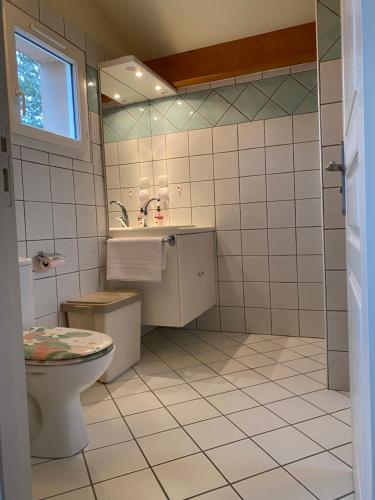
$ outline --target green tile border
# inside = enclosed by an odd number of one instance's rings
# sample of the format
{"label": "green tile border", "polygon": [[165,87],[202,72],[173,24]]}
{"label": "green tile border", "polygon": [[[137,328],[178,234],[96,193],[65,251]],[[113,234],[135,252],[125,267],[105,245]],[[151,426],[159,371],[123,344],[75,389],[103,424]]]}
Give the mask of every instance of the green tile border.
{"label": "green tile border", "polygon": [[171,97],[103,110],[104,142],[112,142],[129,139],[147,137],[175,132],[227,125],[318,111],[318,101],[316,89],[317,71],[313,69],[308,71],[269,78],[202,91],[189,93]]}

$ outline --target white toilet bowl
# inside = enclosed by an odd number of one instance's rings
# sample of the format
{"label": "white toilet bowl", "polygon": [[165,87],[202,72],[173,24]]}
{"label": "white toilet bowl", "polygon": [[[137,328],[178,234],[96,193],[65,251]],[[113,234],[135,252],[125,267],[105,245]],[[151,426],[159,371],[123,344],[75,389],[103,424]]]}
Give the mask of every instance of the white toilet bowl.
{"label": "white toilet bowl", "polygon": [[[111,338],[100,333],[66,328],[45,329],[41,328],[35,328],[24,332],[24,339],[29,410],[31,455],[36,457],[51,458],[58,458],[70,456],[82,450],[88,443],[88,437],[80,400],[80,393],[91,385],[104,373],[112,359],[114,350]],[[91,345],[83,347],[84,341]],[[75,333],[85,337],[74,337]],[[59,357],[64,359],[51,359],[51,357]],[[67,348],[67,341],[71,343]]]}

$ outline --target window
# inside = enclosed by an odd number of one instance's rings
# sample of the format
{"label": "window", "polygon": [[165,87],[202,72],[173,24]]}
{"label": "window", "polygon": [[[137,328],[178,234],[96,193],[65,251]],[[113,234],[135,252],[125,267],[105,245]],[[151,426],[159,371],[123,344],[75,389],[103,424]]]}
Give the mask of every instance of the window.
{"label": "window", "polygon": [[88,148],[88,119],[85,77],[84,53],[65,40],[8,3],[6,12],[7,40],[8,45],[7,56],[7,65],[10,93],[14,92],[11,111],[11,128],[21,144],[25,141],[30,145],[30,140],[44,141],[50,145],[48,151],[60,153],[61,147],[83,151]]}

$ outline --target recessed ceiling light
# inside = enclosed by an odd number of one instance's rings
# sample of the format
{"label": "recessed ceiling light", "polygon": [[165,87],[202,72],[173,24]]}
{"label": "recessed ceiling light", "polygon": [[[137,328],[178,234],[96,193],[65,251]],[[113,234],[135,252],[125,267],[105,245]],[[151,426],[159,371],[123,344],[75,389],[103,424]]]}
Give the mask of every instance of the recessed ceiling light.
{"label": "recessed ceiling light", "polygon": [[89,87],[95,87],[95,83],[93,81],[89,81],[88,84]]}
{"label": "recessed ceiling light", "polygon": [[155,90],[160,91],[161,90],[161,86],[159,84],[155,86]]}
{"label": "recessed ceiling light", "polygon": [[135,76],[139,78],[142,77],[143,73],[142,72],[138,70],[135,74]]}
{"label": "recessed ceiling light", "polygon": [[115,95],[114,93],[114,97],[113,95],[114,99],[120,99],[120,95],[116,93]]}

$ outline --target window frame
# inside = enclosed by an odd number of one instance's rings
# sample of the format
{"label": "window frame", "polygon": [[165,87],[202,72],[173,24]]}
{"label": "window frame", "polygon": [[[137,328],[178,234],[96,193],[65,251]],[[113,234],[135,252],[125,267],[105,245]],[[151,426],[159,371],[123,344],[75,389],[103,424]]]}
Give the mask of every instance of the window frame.
{"label": "window frame", "polygon": [[[7,2],[5,3],[6,63],[9,93],[10,118],[12,138],[13,143],[45,150],[52,153],[68,155],[78,158],[83,158],[87,153],[90,147],[85,58],[84,52],[53,31]],[[17,61],[16,54],[16,37],[17,33],[49,51],[72,65],[73,69],[73,79],[75,110],[74,110],[77,139],[64,136],[22,123],[20,113],[21,99],[15,94],[19,90]]]}

